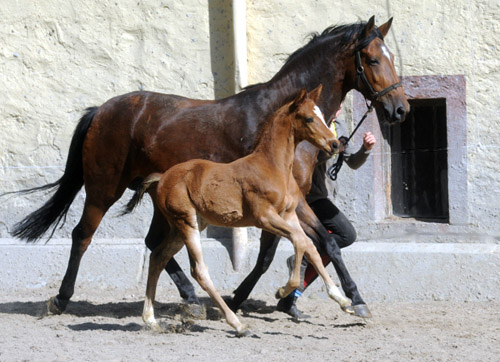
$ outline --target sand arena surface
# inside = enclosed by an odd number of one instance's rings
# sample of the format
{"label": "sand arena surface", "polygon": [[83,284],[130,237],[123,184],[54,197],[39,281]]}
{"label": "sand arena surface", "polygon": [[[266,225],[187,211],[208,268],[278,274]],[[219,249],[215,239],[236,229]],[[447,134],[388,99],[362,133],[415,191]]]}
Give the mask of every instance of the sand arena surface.
{"label": "sand arena surface", "polygon": [[253,336],[238,339],[231,327],[218,317],[218,311],[207,297],[202,299],[207,305],[207,320],[192,320],[187,317],[178,298],[160,294],[156,309],[156,318],[170,333],[158,334],[145,329],[141,317],[143,298],[138,294],[125,296],[121,292],[79,291],[62,316],[44,316],[47,297],[55,294],[55,290],[39,290],[34,292],[0,296],[0,361],[189,361],[279,361],[283,360],[316,361],[500,361],[500,302],[464,303],[428,302],[420,304],[398,303],[390,304],[374,303],[370,305],[374,316],[371,320],[366,321],[344,314],[333,301],[315,297],[303,298],[298,302],[301,309],[311,315],[310,319],[298,323],[286,315],[275,310],[276,302],[272,296],[255,296],[245,304],[238,314],[242,321],[250,326]]}

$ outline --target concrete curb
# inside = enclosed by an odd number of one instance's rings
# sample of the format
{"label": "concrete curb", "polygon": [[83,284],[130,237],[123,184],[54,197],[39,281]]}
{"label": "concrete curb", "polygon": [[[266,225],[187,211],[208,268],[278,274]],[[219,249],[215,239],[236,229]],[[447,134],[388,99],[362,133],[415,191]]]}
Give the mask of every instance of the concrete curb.
{"label": "concrete curb", "polygon": [[[430,300],[469,301],[500,300],[500,245],[491,244],[358,242],[343,251],[346,263],[366,302],[381,301],[426,301]],[[118,296],[123,291],[134,290],[143,295],[147,276],[148,252],[141,239],[98,239],[92,243],[82,261],[75,293],[80,289],[97,289],[116,290]],[[13,239],[0,239],[0,291],[5,293],[35,291],[58,288],[66,268],[71,242],[68,238],[52,240],[47,244],[25,244]],[[246,257],[239,273],[234,271],[225,244],[212,239],[203,240],[204,257],[213,280],[219,290],[229,293],[236,288],[252,268],[256,260],[259,246],[257,242],[249,242]],[[279,246],[275,259],[270,268],[255,288],[253,295],[272,294],[286,281],[287,275],[285,260],[293,251],[290,243],[284,240]],[[326,298],[321,282],[315,282],[305,295],[312,295]],[[160,280],[160,287],[178,295],[168,276],[163,275]],[[183,248],[178,257],[178,261],[189,274],[189,265],[186,252]],[[328,266],[329,275],[335,276],[334,268]],[[194,283],[201,296],[203,291]]]}

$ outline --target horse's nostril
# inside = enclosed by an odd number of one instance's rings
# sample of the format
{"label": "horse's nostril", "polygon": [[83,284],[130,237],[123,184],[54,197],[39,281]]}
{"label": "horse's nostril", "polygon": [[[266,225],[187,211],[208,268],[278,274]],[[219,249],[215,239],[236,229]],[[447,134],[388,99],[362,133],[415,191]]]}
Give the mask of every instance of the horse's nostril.
{"label": "horse's nostril", "polygon": [[397,114],[402,115],[404,115],[406,112],[404,108],[404,107],[401,106],[397,108]]}

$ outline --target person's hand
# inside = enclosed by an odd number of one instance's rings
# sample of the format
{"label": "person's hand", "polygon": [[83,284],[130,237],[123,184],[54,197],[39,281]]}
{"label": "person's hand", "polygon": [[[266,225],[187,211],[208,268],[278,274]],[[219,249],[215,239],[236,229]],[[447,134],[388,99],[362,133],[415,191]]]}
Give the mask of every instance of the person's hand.
{"label": "person's hand", "polygon": [[376,139],[374,135],[370,132],[368,132],[364,134],[363,141],[363,145],[366,150],[371,150],[376,143]]}

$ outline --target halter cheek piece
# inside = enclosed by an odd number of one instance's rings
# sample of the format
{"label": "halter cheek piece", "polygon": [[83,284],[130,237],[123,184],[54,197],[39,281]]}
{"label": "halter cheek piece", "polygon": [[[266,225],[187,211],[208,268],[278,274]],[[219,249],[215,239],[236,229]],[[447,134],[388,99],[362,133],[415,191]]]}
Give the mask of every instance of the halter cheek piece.
{"label": "halter cheek piece", "polygon": [[[372,41],[376,37],[383,38],[377,28],[365,45],[355,50],[355,56],[356,78],[355,85],[359,90],[359,83],[360,79],[368,90],[370,94],[371,105],[367,105],[367,110],[353,131],[348,138],[343,137],[342,141],[345,147],[346,146],[368,115],[374,109],[374,102],[378,101],[385,95],[395,89],[402,86],[401,82],[396,83],[378,92],[375,91],[367,79],[365,71],[361,61],[361,56],[360,51]],[[343,164],[343,152],[338,155],[337,161],[328,168],[327,173],[331,180],[335,181]]]}
{"label": "halter cheek piece", "polygon": [[372,101],[377,101],[383,96],[395,89],[402,86],[401,82],[396,83],[378,92],[375,91],[369,82],[366,76],[361,60],[360,50],[355,51],[356,80],[356,85],[359,89],[359,80],[361,79],[363,83],[370,93],[370,97]]}

